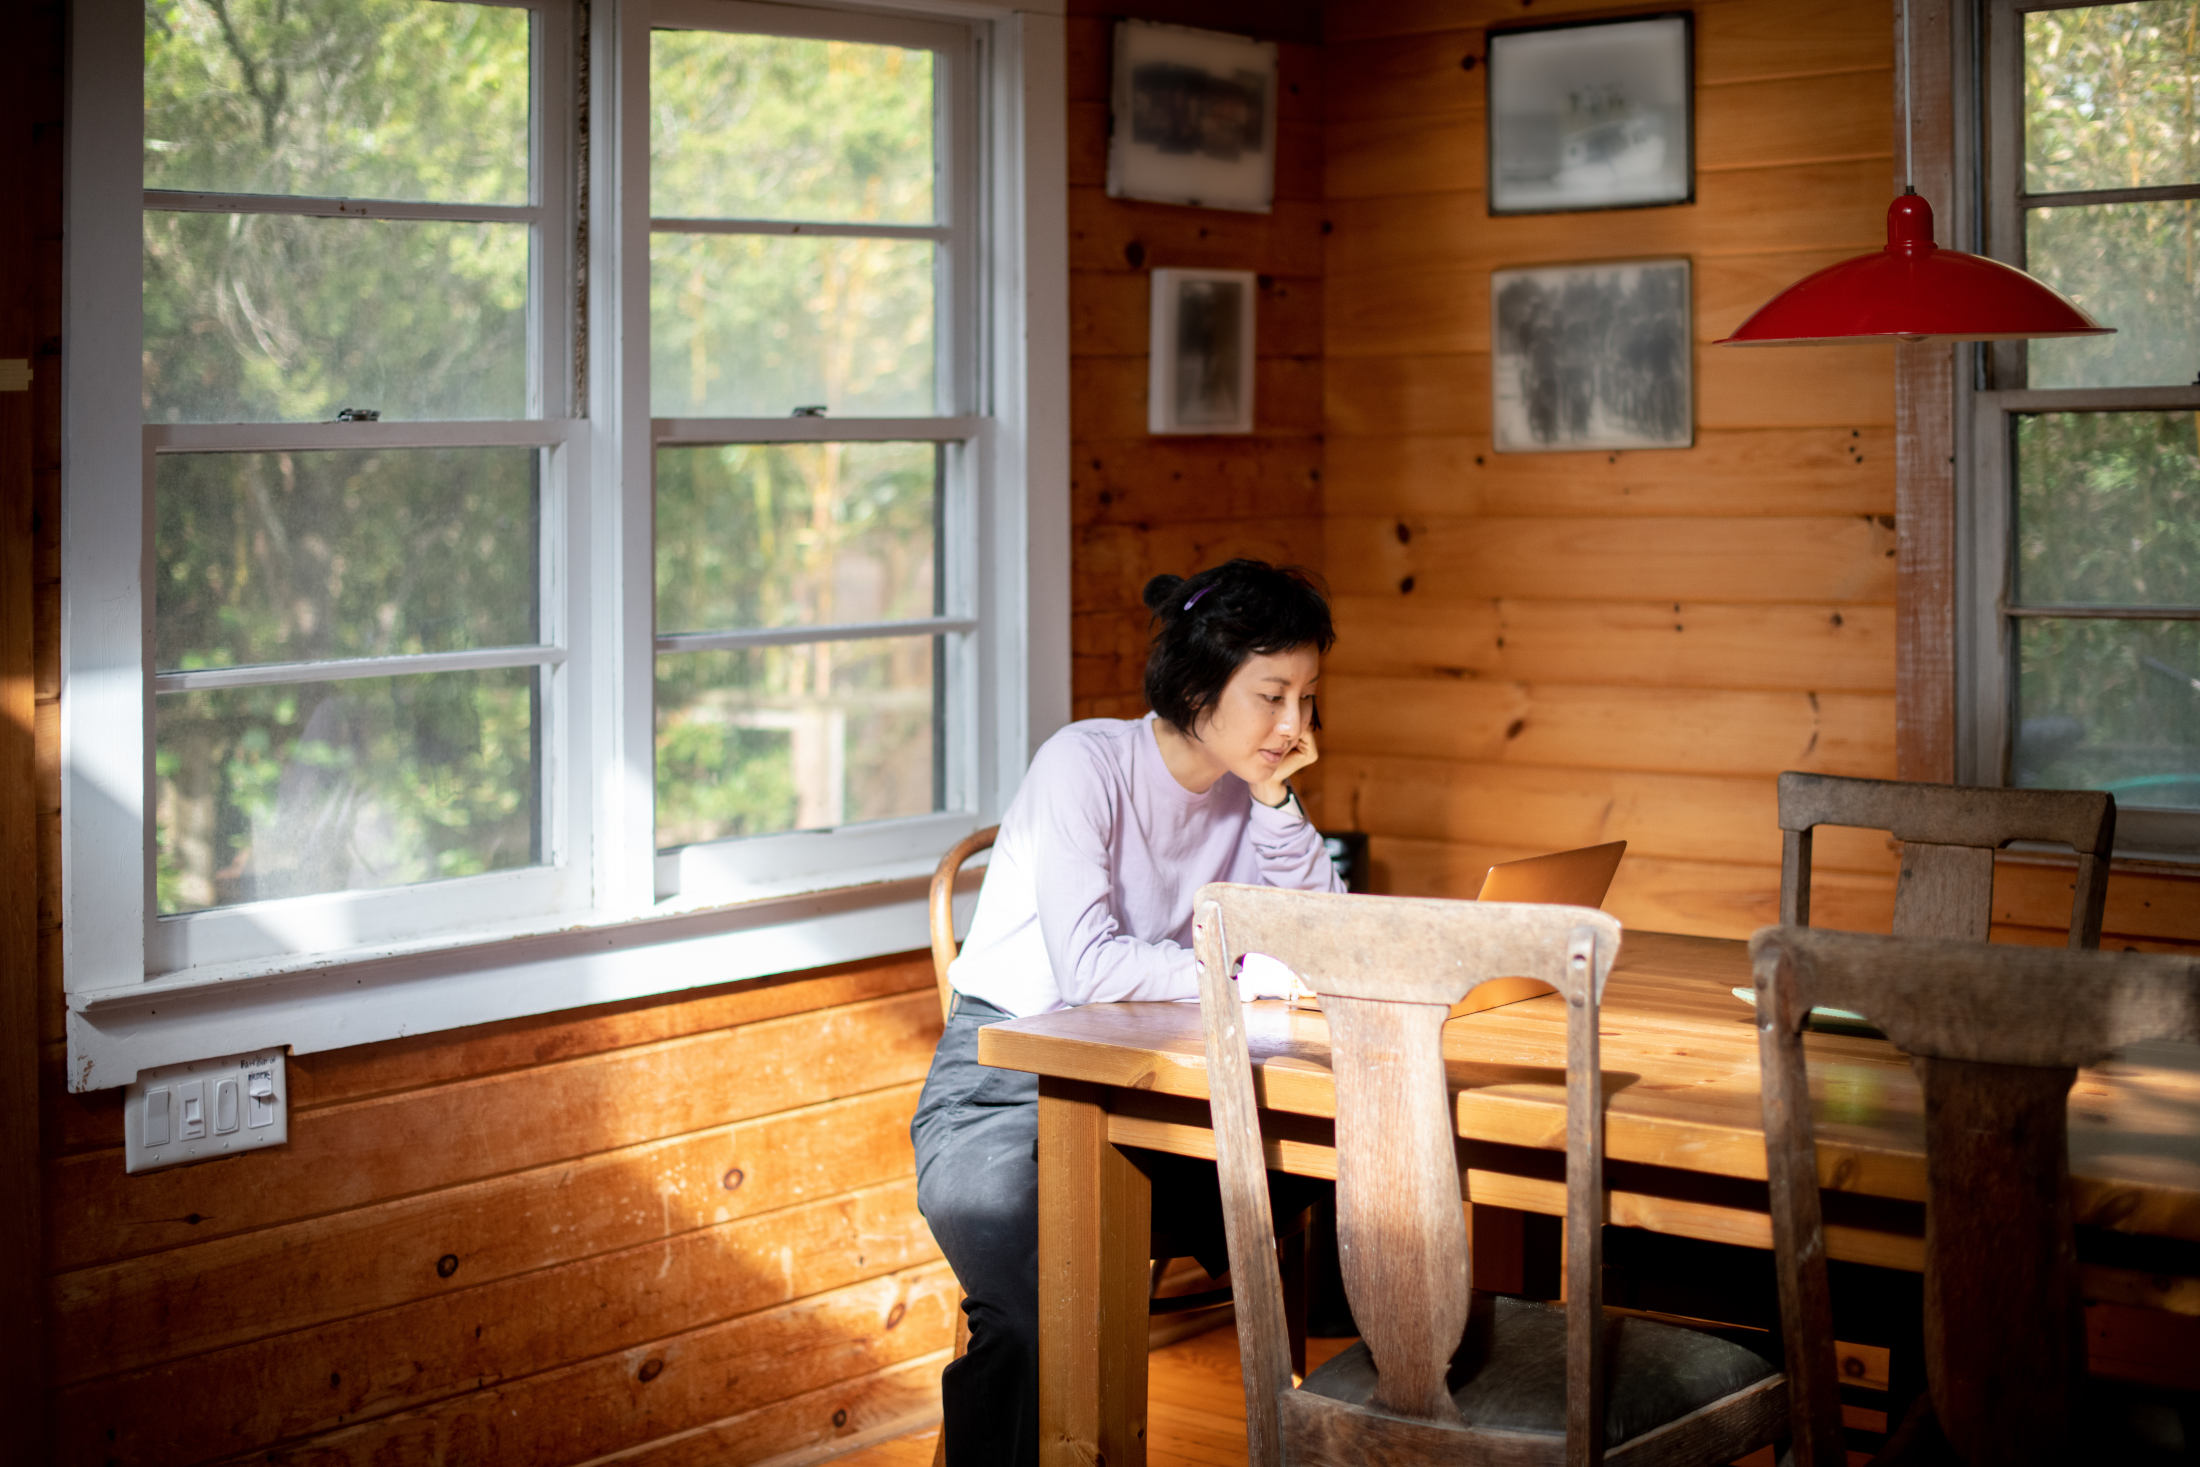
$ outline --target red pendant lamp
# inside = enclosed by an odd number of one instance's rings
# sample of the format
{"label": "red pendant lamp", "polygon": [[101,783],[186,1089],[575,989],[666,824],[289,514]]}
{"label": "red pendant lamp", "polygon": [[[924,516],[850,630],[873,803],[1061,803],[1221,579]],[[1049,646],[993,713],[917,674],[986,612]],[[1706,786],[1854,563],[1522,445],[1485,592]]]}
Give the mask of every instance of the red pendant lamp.
{"label": "red pendant lamp", "polygon": [[[1851,258],[1805,277],[1759,308],[1721,345],[1794,345],[1893,339],[1905,341],[1997,340],[2113,334],[2065,296],[2022,270],[1990,258],[1938,247],[1933,241],[1933,215],[1929,202],[1908,185],[1889,207],[1885,248]],[[1915,177],[1909,134],[1911,115],[1907,2],[1903,6],[1906,177]]]}

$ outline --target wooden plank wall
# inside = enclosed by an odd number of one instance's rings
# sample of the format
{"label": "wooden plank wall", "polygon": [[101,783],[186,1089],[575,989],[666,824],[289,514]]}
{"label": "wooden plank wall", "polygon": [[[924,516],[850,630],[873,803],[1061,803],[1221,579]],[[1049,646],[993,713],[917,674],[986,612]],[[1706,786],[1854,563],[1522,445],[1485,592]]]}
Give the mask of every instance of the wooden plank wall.
{"label": "wooden plank wall", "polygon": [[9,1324],[0,1334],[0,1417],[13,1425],[0,1449],[0,1462],[41,1463],[50,1455],[45,1433],[45,1283],[41,1260],[39,1104],[40,913],[38,873],[46,829],[41,734],[51,701],[51,674],[40,654],[39,610],[52,569],[40,510],[50,509],[57,491],[60,391],[50,344],[59,335],[63,12],[58,0],[43,0],[20,8],[14,41],[0,61],[0,193],[15,203],[0,228],[0,357],[30,361],[33,391],[0,393],[0,868],[12,876],[0,904],[0,1192],[0,1314]]}
{"label": "wooden plank wall", "polygon": [[[1700,0],[1695,15],[1697,196],[1690,206],[1492,219],[1485,210],[1484,53],[1489,25],[1615,13],[1625,7],[1528,0],[1349,0],[1326,8],[1325,567],[1339,600],[1340,642],[1325,674],[1322,821],[1369,830],[1377,882],[1391,892],[1469,895],[1492,860],[1623,837],[1631,843],[1609,905],[1630,924],[1737,937],[1776,919],[1779,849],[1773,776],[1787,767],[1891,778],[1895,773],[1895,537],[1893,356],[1880,345],[1740,351],[1709,346],[1784,283],[1882,241],[1893,164],[1891,12],[1884,0]],[[1491,446],[1490,271],[1500,267],[1677,255],[1694,262],[1696,444],[1686,451],[1499,455]],[[1893,858],[1883,838],[1847,831],[1818,840],[1816,912],[1829,925],[1884,929],[1892,907]],[[2200,902],[2171,874],[2123,872],[2112,885],[2110,930],[2124,940],[2200,940]],[[2056,942],[2067,923],[2068,871],[2031,861],[2006,865],[1996,898],[2003,937]]]}
{"label": "wooden plank wall", "polygon": [[119,1091],[70,1098],[51,1064],[45,1182],[60,1463],[255,1462],[586,1463],[610,1454],[649,1466],[771,1460],[934,1413],[958,1291],[916,1210],[907,1126],[940,1024],[928,957],[916,956],[292,1059],[289,1146],[131,1178],[122,1171]]}
{"label": "wooden plank wall", "polygon": [[[1067,34],[1073,489],[1073,717],[1138,717],[1149,624],[1139,594],[1152,574],[1185,574],[1236,554],[1316,566],[1322,561],[1322,71],[1318,6],[1309,0],[1263,5],[1247,0],[1151,0],[1128,7],[1073,0]],[[1109,199],[1105,191],[1113,19],[1124,14],[1258,36],[1281,42],[1276,207],[1267,215]],[[1247,437],[1147,435],[1149,270],[1170,265],[1258,271],[1256,431]]]}

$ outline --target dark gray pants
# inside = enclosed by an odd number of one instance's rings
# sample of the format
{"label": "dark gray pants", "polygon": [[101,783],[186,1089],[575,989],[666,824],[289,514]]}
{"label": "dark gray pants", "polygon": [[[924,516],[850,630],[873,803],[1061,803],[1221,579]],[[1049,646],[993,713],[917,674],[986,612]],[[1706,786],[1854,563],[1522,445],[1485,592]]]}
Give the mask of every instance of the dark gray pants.
{"label": "dark gray pants", "polygon": [[[1037,1076],[981,1065],[976,1056],[978,1029],[1008,1016],[989,1004],[958,995],[955,1014],[946,1025],[912,1123],[921,1210],[965,1293],[970,1329],[969,1350],[942,1375],[943,1429],[950,1467],[1031,1467],[1038,1455]],[[1172,1245],[1219,1275],[1227,1264],[1216,1172],[1211,1162],[1150,1152],[1129,1152],[1151,1181],[1156,1209],[1165,1213]]]}

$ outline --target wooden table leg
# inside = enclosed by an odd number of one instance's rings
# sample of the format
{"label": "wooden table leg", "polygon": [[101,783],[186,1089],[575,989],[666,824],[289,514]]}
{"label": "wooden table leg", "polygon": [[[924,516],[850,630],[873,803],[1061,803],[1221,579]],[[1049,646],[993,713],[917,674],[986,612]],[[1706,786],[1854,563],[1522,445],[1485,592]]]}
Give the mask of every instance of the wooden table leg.
{"label": "wooden table leg", "polygon": [[1147,1395],[1147,1299],[1150,1235],[1150,1183],[1107,1138],[1107,1115],[1097,1087],[1041,1076],[1039,1108],[1040,1439],[1042,1467],[1144,1467]]}

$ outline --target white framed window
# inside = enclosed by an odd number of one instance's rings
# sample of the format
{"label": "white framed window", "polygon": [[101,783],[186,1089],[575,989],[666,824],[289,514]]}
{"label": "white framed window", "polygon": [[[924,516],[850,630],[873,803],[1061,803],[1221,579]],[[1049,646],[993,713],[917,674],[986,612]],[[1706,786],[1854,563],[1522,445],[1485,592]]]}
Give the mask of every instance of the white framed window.
{"label": "white framed window", "polygon": [[1969,668],[1959,705],[1959,775],[1977,783],[2107,789],[2118,797],[2118,848],[2134,854],[2200,854],[2200,324],[2200,117],[2193,100],[2200,78],[2200,0],[2138,0],[2093,6],[1994,0],[1981,16],[1981,169],[1986,249],[2067,292],[2118,333],[2104,338],[1993,343],[1975,349],[1961,487],[1967,558],[1959,567]]}
{"label": "white framed window", "polygon": [[969,6],[804,8],[720,0],[158,0],[89,0],[74,10],[63,591],[64,939],[74,1085],[121,1084],[141,1066],[262,1046],[324,1047],[921,946],[920,883],[940,849],[1000,812],[1034,744],[1066,716],[1066,359],[1058,19]]}

